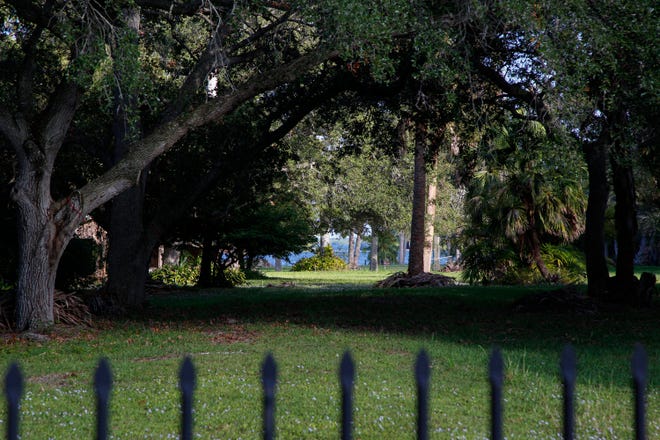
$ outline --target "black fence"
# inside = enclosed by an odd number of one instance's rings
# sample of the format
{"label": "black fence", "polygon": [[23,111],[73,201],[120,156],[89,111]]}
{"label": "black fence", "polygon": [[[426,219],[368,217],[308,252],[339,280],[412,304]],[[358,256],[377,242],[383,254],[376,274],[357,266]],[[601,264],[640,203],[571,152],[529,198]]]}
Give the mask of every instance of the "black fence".
{"label": "black fence", "polygon": [[[632,359],[632,376],[633,380],[635,439],[646,440],[645,403],[645,394],[648,377],[648,364],[646,352],[641,345],[636,345]],[[577,375],[576,356],[572,347],[566,346],[562,353],[560,363],[560,374],[563,385],[563,439],[574,439],[574,392]],[[503,409],[502,398],[504,378],[504,363],[499,349],[493,349],[489,360],[488,373],[491,390],[491,440],[503,439]],[[430,360],[426,352],[422,350],[417,357],[414,368],[417,391],[417,439],[428,440],[428,404],[430,377]],[[263,388],[263,439],[270,440],[275,438],[275,399],[277,376],[277,368],[274,358],[269,353],[262,364],[261,376]],[[94,375],[94,386],[97,404],[96,439],[103,440],[108,438],[108,409],[112,383],[111,369],[107,360],[101,359]],[[355,367],[349,352],[345,352],[339,370],[339,379],[342,395],[340,430],[341,440],[352,440],[353,391]],[[187,356],[180,367],[179,384],[181,395],[181,440],[191,440],[193,435],[192,407],[196,376],[192,360]],[[18,365],[13,363],[5,376],[5,392],[8,406],[7,415],[7,440],[17,440],[19,433],[19,404],[23,389],[23,378]]]}

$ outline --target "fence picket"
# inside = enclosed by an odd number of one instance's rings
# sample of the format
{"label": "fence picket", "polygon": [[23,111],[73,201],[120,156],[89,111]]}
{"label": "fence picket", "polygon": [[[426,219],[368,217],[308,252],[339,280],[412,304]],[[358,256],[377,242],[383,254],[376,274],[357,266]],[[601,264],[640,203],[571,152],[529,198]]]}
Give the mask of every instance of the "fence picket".
{"label": "fence picket", "polygon": [[193,416],[192,412],[193,400],[193,396],[195,385],[195,371],[193,363],[190,357],[187,356],[182,363],[179,374],[179,384],[181,392],[181,440],[192,440],[193,424]]}
{"label": "fence picket", "polygon": [[94,375],[94,388],[96,396],[97,408],[96,440],[106,440],[108,437],[109,405],[109,399],[112,386],[112,376],[109,364],[106,358],[100,360]]}
{"label": "fence picket", "polygon": [[19,431],[19,406],[20,400],[23,390],[23,377],[18,364],[12,363],[10,366],[5,378],[5,393],[7,400],[8,409],[7,410],[7,440],[17,440]]}
{"label": "fence picket", "polygon": [[576,356],[575,352],[571,346],[567,344],[564,348],[561,356],[560,365],[561,378],[563,386],[563,415],[564,423],[563,427],[564,435],[564,440],[572,440],[574,437],[574,392],[577,375]]}
{"label": "fence picket", "polygon": [[494,348],[491,354],[489,364],[489,380],[491,387],[491,440],[502,440],[502,419],[503,415],[502,396],[503,380],[504,368],[502,356],[499,348]]}
{"label": "fence picket", "polygon": [[355,373],[354,363],[350,354],[347,350],[343,356],[340,366],[340,381],[342,396],[341,435],[341,440],[352,440],[352,429],[353,421],[352,417],[353,405],[353,388]]}
{"label": "fence picket", "polygon": [[428,402],[430,371],[430,360],[425,350],[421,350],[418,355],[415,365],[415,377],[417,388],[417,440],[428,440]]}
{"label": "fence picket", "polygon": [[647,355],[643,347],[638,343],[634,350],[631,365],[632,370],[633,386],[635,405],[634,411],[635,415],[635,431],[637,440],[646,440],[645,402],[645,397],[646,387],[648,380],[648,360]]}
{"label": "fence picket", "polygon": [[268,354],[265,359],[262,366],[263,401],[263,436],[264,440],[273,440],[275,437],[275,397],[277,369],[275,361],[272,354]]}
{"label": "fence picket", "polygon": [[[569,344],[563,348],[560,360],[560,375],[563,386],[563,440],[572,440],[575,435],[575,387],[577,376],[577,364],[575,350]],[[637,343],[631,361],[631,367],[635,406],[634,410],[635,436],[636,440],[646,440],[646,388],[648,384],[648,357],[643,347]],[[495,347],[490,354],[488,365],[488,377],[491,389],[491,440],[503,439],[503,400],[504,362],[500,349]],[[417,390],[417,440],[428,440],[430,372],[430,360],[426,350],[420,350],[415,360],[414,373]],[[99,362],[94,375],[94,387],[97,403],[96,440],[106,440],[109,436],[109,403],[112,390],[112,375],[109,363],[104,357]],[[353,440],[353,392],[355,376],[355,365],[350,352],[345,351],[338,370],[342,396],[341,411],[341,440]],[[277,366],[271,353],[264,358],[261,371],[263,390],[263,439],[270,440],[275,439],[275,396],[277,380]],[[17,363],[12,363],[5,376],[5,393],[7,401],[7,440],[17,440],[19,436],[20,401],[24,386],[24,379]],[[193,396],[196,379],[195,369],[191,357],[186,357],[182,363],[179,374],[179,384],[181,392],[181,440],[192,440],[193,430]]]}

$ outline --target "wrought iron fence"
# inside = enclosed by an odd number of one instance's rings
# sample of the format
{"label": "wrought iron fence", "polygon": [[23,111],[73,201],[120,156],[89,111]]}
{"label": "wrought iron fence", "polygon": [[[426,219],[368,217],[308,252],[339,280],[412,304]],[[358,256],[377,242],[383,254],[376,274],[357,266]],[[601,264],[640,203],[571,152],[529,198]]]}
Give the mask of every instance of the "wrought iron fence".
{"label": "wrought iron fence", "polygon": [[[648,375],[648,362],[646,352],[640,344],[634,350],[631,363],[634,400],[635,439],[646,440],[645,397]],[[561,354],[560,365],[560,375],[563,386],[563,439],[569,440],[574,438],[574,393],[577,375],[576,356],[572,347],[566,346]],[[491,391],[491,440],[503,440],[503,405],[504,363],[500,350],[495,348],[489,357],[488,374]],[[109,400],[112,387],[112,376],[110,366],[106,359],[101,359],[94,375],[94,388],[96,396],[96,440],[108,439]],[[340,439],[352,440],[353,424],[353,389],[355,373],[355,366],[350,353],[346,352],[341,361],[339,369],[339,381],[342,395],[340,429]],[[414,367],[414,372],[417,391],[417,439],[428,440],[428,405],[430,378],[430,358],[423,349],[418,355]],[[263,440],[275,439],[275,400],[277,377],[277,365],[272,355],[268,353],[262,365],[261,376],[263,391]],[[179,386],[181,393],[181,440],[191,440],[193,435],[193,395],[196,379],[195,369],[190,356],[183,360],[179,373]],[[23,378],[18,364],[12,363],[5,377],[5,391],[7,403],[7,440],[19,439],[19,404],[23,389]]]}

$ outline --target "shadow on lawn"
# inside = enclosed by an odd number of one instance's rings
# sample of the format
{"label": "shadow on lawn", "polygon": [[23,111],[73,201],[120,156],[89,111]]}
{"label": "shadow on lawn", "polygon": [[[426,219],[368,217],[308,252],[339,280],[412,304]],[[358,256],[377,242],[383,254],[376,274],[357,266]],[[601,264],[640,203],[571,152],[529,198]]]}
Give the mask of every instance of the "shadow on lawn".
{"label": "shadow on lawn", "polygon": [[517,312],[514,307],[514,300],[532,291],[526,288],[487,295],[474,294],[475,288],[458,288],[446,289],[359,290],[328,293],[271,289],[256,289],[176,294],[152,298],[148,318],[172,321],[201,321],[224,318],[241,322],[288,323],[297,325],[356,330],[370,332],[385,332],[436,337],[460,343],[532,348],[559,347],[566,343],[607,347],[615,346],[632,348],[634,343],[641,342],[650,347],[660,343],[660,330],[658,326],[658,304],[648,309],[602,308],[592,313],[570,312]]}

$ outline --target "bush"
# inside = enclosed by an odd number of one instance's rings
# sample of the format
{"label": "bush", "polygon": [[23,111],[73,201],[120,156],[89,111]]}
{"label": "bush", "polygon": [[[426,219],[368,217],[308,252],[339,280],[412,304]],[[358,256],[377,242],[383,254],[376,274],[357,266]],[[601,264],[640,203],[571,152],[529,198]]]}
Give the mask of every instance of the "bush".
{"label": "bush", "polygon": [[348,266],[341,258],[334,256],[331,247],[326,247],[322,255],[318,254],[311,257],[301,259],[292,266],[292,271],[323,271],[346,270]]}
{"label": "bush", "polygon": [[[505,246],[499,247],[491,242],[483,240],[469,245],[465,248],[462,257],[463,268],[462,279],[472,284],[528,285],[548,282],[541,275],[537,268],[535,263],[525,263],[513,249]],[[586,271],[583,254],[572,246],[565,246],[545,244],[541,250],[544,263],[553,276],[553,281],[564,284],[574,284],[586,281]]]}
{"label": "bush", "polygon": [[241,269],[235,268],[228,268],[223,271],[224,275],[224,279],[228,282],[228,287],[233,287],[247,284],[247,278],[245,273]]}
{"label": "bush", "polygon": [[[166,285],[185,287],[191,287],[196,285],[199,279],[200,271],[199,259],[191,261],[184,261],[178,265],[165,265],[158,269],[153,270],[150,275],[153,280],[161,282]],[[218,283],[219,287],[232,287],[247,284],[247,279],[243,271],[237,268],[228,268],[223,271],[223,276],[218,278]]]}
{"label": "bush", "polygon": [[185,287],[190,286],[195,286],[199,277],[199,265],[186,262],[181,263],[183,264],[175,265],[165,265],[160,268],[154,270],[149,274],[152,280],[161,282],[167,285],[172,285]]}

